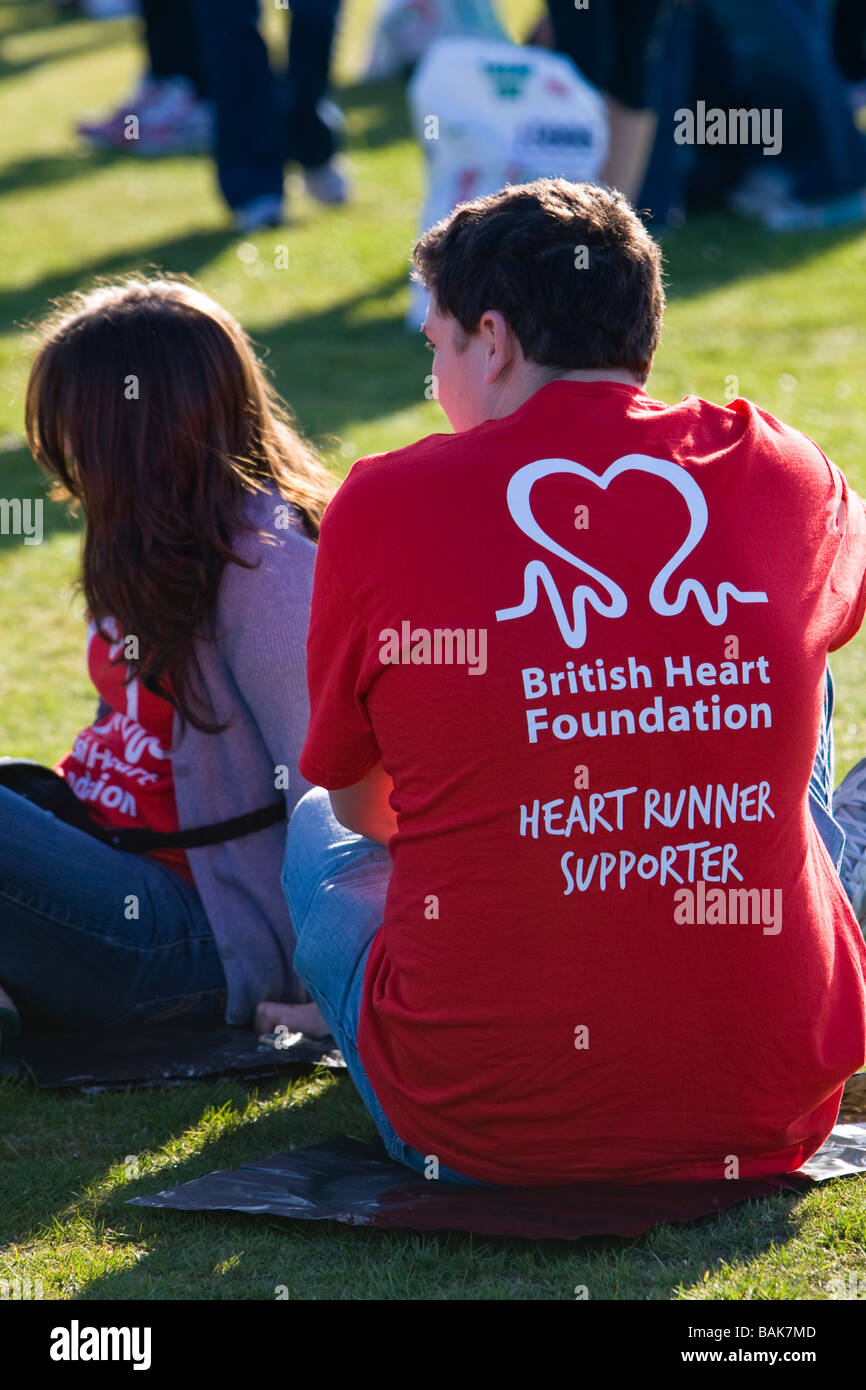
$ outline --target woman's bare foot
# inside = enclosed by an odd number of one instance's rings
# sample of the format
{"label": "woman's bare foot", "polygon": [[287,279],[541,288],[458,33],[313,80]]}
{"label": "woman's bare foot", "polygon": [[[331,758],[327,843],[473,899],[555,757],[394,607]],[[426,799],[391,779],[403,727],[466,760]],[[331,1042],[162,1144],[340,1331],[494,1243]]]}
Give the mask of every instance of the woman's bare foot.
{"label": "woman's bare foot", "polygon": [[254,1022],[255,1031],[260,1035],[275,1032],[278,1026],[283,1025],[293,1032],[303,1033],[311,1037],[323,1037],[329,1035],[330,1030],[316,1003],[290,1004],[262,1000],[256,1008]]}

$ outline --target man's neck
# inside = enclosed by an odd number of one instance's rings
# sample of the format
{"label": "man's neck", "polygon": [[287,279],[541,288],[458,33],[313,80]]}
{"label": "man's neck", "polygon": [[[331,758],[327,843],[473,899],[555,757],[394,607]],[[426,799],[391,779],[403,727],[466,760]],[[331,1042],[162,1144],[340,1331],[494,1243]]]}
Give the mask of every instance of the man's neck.
{"label": "man's neck", "polygon": [[625,369],[613,367],[595,370],[589,369],[575,369],[564,372],[524,364],[522,370],[504,383],[501,392],[497,398],[493,414],[488,418],[501,419],[517,410],[539,390],[552,381],[607,382],[632,386],[643,389],[643,383],[632,373]]}

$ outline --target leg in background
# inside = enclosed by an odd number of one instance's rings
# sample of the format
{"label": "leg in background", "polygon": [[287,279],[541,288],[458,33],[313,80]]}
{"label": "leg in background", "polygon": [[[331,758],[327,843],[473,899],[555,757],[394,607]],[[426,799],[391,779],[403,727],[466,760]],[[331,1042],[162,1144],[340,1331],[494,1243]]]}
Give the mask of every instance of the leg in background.
{"label": "leg in background", "polygon": [[731,106],[759,107],[783,113],[784,133],[779,154],[765,158],[758,147],[749,147],[756,167],[778,164],[793,179],[793,197],[806,202],[826,201],[863,189],[866,184],[866,138],[854,125],[846,84],[833,55],[829,6],[820,0],[761,0],[704,0],[729,40],[729,51],[723,55],[732,86]]}
{"label": "leg in background", "polygon": [[207,86],[202,66],[200,45],[193,0],[141,0],[141,9],[144,26],[144,40],[148,55],[150,77],[160,81],[174,76],[188,79],[199,97],[207,97]]}
{"label": "leg in background", "polygon": [[861,0],[836,0],[833,18],[833,51],[836,62],[848,82],[854,84],[866,81],[866,11]]}
{"label": "leg in background", "polygon": [[265,40],[259,30],[259,0],[195,0],[195,10],[202,47],[202,57],[216,114],[216,140],[215,153],[220,190],[231,209],[243,208],[262,198],[282,201],[284,146],[283,126]]}
{"label": "leg in background", "polygon": [[287,77],[287,154],[306,168],[317,168],[328,162],[337,151],[336,133],[317,110],[318,105],[327,94],[333,46],[340,0],[291,0],[291,21]]}

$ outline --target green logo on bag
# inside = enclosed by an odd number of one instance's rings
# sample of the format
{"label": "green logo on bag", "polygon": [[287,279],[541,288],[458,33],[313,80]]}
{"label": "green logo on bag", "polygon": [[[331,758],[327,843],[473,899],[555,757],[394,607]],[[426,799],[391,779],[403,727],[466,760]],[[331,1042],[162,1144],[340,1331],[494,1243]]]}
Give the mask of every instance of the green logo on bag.
{"label": "green logo on bag", "polygon": [[489,62],[484,65],[484,69],[493,84],[496,95],[500,98],[516,98],[520,96],[531,69],[529,65],[524,63],[501,63]]}

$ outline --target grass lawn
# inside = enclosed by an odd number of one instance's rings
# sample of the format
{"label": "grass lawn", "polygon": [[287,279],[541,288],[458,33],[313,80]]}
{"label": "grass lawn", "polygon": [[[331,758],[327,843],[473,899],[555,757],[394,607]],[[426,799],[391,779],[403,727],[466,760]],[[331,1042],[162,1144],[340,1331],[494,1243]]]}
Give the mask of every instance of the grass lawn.
{"label": "grass lawn", "polygon": [[[0,1087],[0,1279],[41,1280],[45,1299],[272,1299],[283,1284],[292,1298],[572,1299],[579,1284],[595,1299],[805,1299],[826,1297],[829,1280],[856,1270],[866,1289],[866,1182],[830,1182],[806,1194],[754,1201],[698,1226],[662,1228],[635,1240],[525,1243],[455,1235],[413,1236],[339,1227],[149,1213],[123,1205],[128,1197],[344,1131],[367,1137],[373,1129],[349,1081],[324,1075],[250,1090],[233,1081],[114,1095],[45,1095],[18,1083]],[[371,3],[351,0],[340,42],[338,76],[358,190],[351,208],[328,212],[296,193],[292,226],[241,240],[228,230],[206,160],[148,161],[82,152],[70,128],[76,114],[113,103],[138,74],[139,54],[128,23],[53,22],[53,7],[38,0],[0,2],[0,184],[4,252],[0,265],[0,496],[41,496],[42,485],[22,443],[22,397],[28,362],[27,324],[52,296],[104,275],[149,265],[191,273],[251,329],[303,428],[320,442],[338,473],[360,454],[395,446],[448,425],[423,392],[430,357],[404,329],[408,254],[415,229],[423,173],[399,84],[357,85]],[[848,230],[778,238],[722,216],[695,220],[666,242],[670,301],[665,338],[649,389],[668,400],[693,392],[715,400],[740,392],[814,436],[860,490],[866,489],[866,235]],[[79,536],[58,508],[49,509],[41,547],[0,536],[0,752],[52,762],[93,715],[93,697],[84,672],[82,613],[72,590]],[[838,775],[866,751],[866,642],[862,637],[836,657]],[[505,10],[519,33],[533,17],[532,0],[511,0]],[[280,246],[288,246],[288,269],[277,269]]]}

